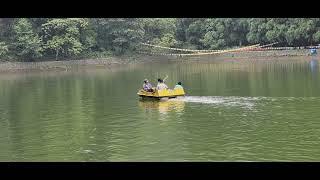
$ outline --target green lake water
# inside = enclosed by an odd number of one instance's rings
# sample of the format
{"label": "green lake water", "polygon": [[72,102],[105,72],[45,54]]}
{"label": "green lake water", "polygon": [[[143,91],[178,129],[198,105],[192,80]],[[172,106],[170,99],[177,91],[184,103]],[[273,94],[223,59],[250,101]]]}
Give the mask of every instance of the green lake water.
{"label": "green lake water", "polygon": [[[205,61],[152,63],[135,65],[121,68],[65,72],[0,74],[0,161],[320,161],[320,78],[318,61],[309,58],[298,60],[279,60],[224,62],[220,61],[210,62]],[[181,81],[187,94],[184,98],[158,102],[152,101],[140,101],[136,93],[142,85],[143,79],[148,78],[154,86],[157,78],[168,76],[167,85],[172,88],[177,81]]]}

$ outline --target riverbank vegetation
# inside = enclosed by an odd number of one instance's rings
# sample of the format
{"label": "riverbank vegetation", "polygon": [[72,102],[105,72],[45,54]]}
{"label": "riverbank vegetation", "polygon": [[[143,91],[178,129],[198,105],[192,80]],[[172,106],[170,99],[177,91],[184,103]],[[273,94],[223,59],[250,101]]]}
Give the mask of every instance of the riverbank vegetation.
{"label": "riverbank vegetation", "polygon": [[316,45],[320,43],[320,18],[209,18],[102,18],[0,18],[0,59],[3,61],[33,61],[56,60],[88,58],[117,56],[135,54],[140,51],[154,51],[155,49],[143,46],[139,43],[147,43],[161,46],[194,49],[224,49],[237,46],[242,46],[260,43],[263,44],[279,42],[278,46],[303,46]]}

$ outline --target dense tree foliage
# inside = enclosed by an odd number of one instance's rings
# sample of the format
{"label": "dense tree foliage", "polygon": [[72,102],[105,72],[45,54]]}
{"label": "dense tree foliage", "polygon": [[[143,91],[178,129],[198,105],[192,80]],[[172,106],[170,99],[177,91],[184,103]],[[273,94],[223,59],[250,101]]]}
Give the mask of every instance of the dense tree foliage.
{"label": "dense tree foliage", "polygon": [[0,58],[5,57],[8,53],[8,46],[4,43],[6,42],[0,42]]}
{"label": "dense tree foliage", "polygon": [[279,42],[279,46],[301,46],[316,45],[320,43],[320,18],[90,18],[0,18],[0,59],[5,60],[34,61],[34,60],[75,58],[96,56],[132,54],[137,52],[137,50],[153,50],[156,48],[147,48],[140,45],[141,42],[170,47],[197,49],[221,49],[258,43],[263,44]]}
{"label": "dense tree foliage", "polygon": [[43,48],[47,50],[50,55],[53,51],[57,60],[60,51],[66,57],[68,57],[80,54],[84,49],[84,43],[81,43],[81,30],[85,29],[88,25],[87,20],[78,18],[68,19],[56,19],[50,20],[46,23],[42,25],[43,36],[42,36],[44,41]]}
{"label": "dense tree foliage", "polygon": [[18,57],[23,59],[28,58],[34,59],[42,56],[42,42],[39,36],[33,30],[32,25],[28,19],[18,19],[14,25],[13,26],[13,40],[12,45]]}

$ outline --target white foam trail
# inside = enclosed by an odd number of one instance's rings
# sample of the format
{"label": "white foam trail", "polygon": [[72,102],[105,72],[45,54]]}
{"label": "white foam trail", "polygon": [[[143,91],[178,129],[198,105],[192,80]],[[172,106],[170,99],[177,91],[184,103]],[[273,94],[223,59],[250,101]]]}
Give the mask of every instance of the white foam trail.
{"label": "white foam trail", "polygon": [[176,101],[181,101],[195,103],[209,104],[213,104],[229,106],[242,106],[250,108],[254,106],[254,102],[251,101],[253,101],[257,99],[258,98],[250,97],[230,97],[212,96],[187,96],[183,97],[175,99],[171,99],[169,100]]}

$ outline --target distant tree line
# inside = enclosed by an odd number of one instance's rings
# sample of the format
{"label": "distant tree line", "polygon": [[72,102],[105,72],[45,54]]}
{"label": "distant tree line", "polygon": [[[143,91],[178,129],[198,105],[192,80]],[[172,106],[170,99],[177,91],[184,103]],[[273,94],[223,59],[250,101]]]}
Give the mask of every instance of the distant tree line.
{"label": "distant tree line", "polygon": [[0,18],[0,60],[28,61],[39,61],[49,59],[61,59],[91,57],[102,57],[116,55],[133,54],[142,49],[140,43],[144,42],[156,45],[171,47],[194,49],[221,49],[259,43],[263,44],[279,42],[278,46],[299,46],[316,45],[320,43],[320,18]]}

